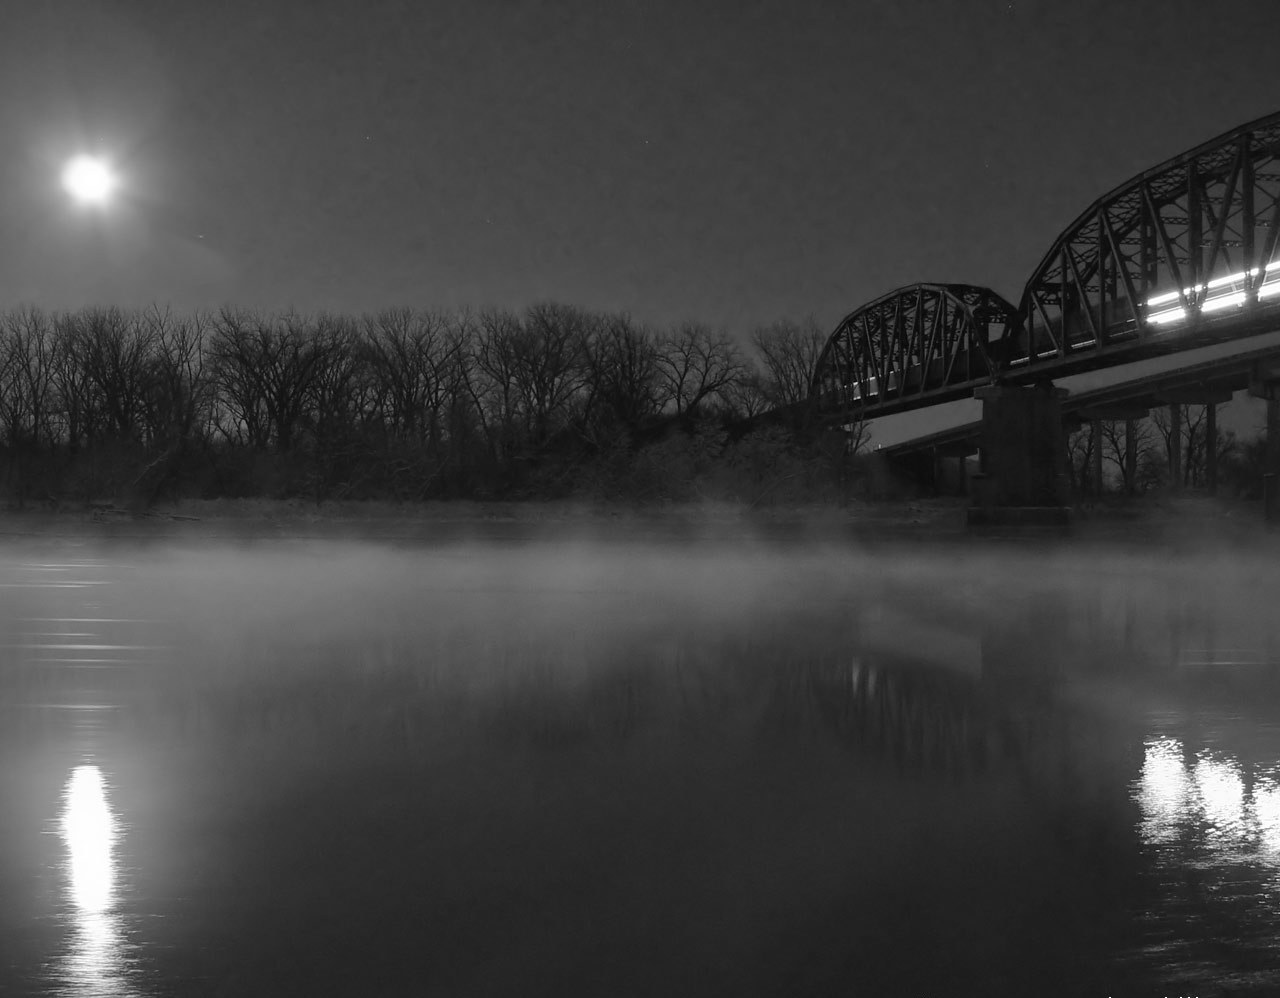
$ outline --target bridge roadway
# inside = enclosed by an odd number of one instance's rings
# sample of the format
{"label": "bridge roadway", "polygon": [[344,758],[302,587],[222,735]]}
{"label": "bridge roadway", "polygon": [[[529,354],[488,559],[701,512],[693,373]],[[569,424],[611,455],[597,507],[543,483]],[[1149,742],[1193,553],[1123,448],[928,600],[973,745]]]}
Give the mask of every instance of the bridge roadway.
{"label": "bridge roadway", "polygon": [[[1258,375],[1280,377],[1280,336],[1263,337],[1267,344],[1183,367],[1143,374],[1110,384],[1086,388],[1069,394],[1061,402],[1063,417],[1070,421],[1097,418],[1131,418],[1159,405],[1198,399],[1210,404],[1225,402],[1233,393],[1247,389],[1258,381]],[[946,455],[971,454],[978,450],[984,422],[977,419],[874,448],[878,454],[891,457],[918,452],[934,451]]]}

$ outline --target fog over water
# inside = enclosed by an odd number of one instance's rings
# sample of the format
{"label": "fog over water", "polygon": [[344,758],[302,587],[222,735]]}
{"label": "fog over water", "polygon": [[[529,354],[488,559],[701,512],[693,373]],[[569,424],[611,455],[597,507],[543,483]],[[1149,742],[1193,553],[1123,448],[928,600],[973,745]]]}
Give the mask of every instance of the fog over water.
{"label": "fog over water", "polygon": [[0,545],[0,994],[107,995],[704,995],[1225,993],[1280,985],[1280,629],[1275,538],[1233,548],[951,540],[941,544],[659,527],[587,538],[514,525],[499,534],[393,541],[177,538],[13,538]]}

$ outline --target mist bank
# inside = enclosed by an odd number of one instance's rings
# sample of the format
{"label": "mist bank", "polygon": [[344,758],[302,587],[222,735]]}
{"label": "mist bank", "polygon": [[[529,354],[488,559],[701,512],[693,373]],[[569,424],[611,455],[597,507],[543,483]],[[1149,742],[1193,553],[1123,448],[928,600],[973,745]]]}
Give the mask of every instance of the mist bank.
{"label": "mist bank", "polygon": [[[800,516],[786,529],[705,507],[685,518],[570,514],[445,504],[417,543],[396,535],[352,543],[339,519],[243,543],[165,533],[210,521],[120,520],[133,533],[0,539],[0,836],[1,928],[16,957],[0,965],[0,992],[39,993],[60,944],[49,835],[68,773],[95,766],[119,819],[114,936],[124,993],[325,994],[377,992],[402,994],[635,994],[678,990],[696,969],[696,994],[838,994],[1045,993],[1041,980],[1070,983],[1070,993],[1135,993],[1176,973],[1167,946],[1212,947],[1205,975],[1252,960],[1274,941],[1274,912],[1256,905],[1275,869],[1274,850],[1237,827],[1274,816],[1277,696],[1274,545],[1179,551],[985,543],[841,543]],[[1216,922],[1225,892],[1242,902],[1229,952]],[[1242,878],[1241,848],[1259,865]]]}
{"label": "mist bank", "polygon": [[439,501],[195,499],[161,503],[142,511],[107,502],[71,502],[0,511],[0,538],[72,537],[138,539],[251,539],[261,537],[417,541],[442,544],[461,540],[762,541],[774,544],[880,544],[902,541],[917,545],[1010,543],[1057,546],[1081,545],[1264,548],[1280,544],[1280,534],[1266,527],[1259,501],[1193,494],[1158,494],[1076,506],[1067,530],[1014,529],[973,534],[966,526],[967,497],[947,496],[907,500],[753,504],[707,500],[692,502],[634,502],[581,500]]}

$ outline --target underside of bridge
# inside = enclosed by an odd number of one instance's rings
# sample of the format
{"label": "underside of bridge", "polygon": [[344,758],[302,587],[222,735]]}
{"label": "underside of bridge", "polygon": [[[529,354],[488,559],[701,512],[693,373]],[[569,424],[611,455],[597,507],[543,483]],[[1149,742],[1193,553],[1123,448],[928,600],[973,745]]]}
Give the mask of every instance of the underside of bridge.
{"label": "underside of bridge", "polygon": [[[984,399],[982,445],[984,478],[975,484],[989,506],[1060,506],[1063,487],[1046,485],[1059,474],[1061,421],[1049,417],[1059,404],[1051,379],[1280,330],[1280,116],[1279,112],[1241,126],[1137,176],[1095,201],[1056,239],[1029,279],[1016,308],[992,290],[972,285],[920,284],[898,289],[848,314],[833,332],[816,363],[810,399],[821,419],[838,426],[974,395]],[[1270,510],[1276,509],[1275,476],[1280,470],[1280,416],[1270,402]],[[1255,392],[1272,399],[1279,379],[1256,382]]]}

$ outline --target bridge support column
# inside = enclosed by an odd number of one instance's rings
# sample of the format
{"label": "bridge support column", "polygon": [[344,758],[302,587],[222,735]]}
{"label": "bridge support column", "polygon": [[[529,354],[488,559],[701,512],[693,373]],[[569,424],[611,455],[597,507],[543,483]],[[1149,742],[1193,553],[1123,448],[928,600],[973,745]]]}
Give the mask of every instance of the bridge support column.
{"label": "bridge support column", "polygon": [[1065,446],[1060,402],[1068,393],[1052,386],[1019,387],[996,385],[979,388],[974,395],[983,402],[981,440],[980,475],[973,476],[973,502],[967,520],[971,526],[994,525],[1063,525],[1067,522]]}
{"label": "bridge support column", "polygon": [[1252,396],[1265,399],[1267,403],[1266,444],[1263,472],[1263,504],[1265,521],[1270,524],[1280,524],[1280,364],[1257,364],[1251,375],[1248,391]]}
{"label": "bridge support column", "polygon": [[1170,482],[1170,489],[1175,492],[1180,491],[1182,486],[1182,404],[1174,402],[1169,405],[1170,419],[1170,429],[1168,447],[1168,462]]}
{"label": "bridge support column", "polygon": [[1217,494],[1218,476],[1218,460],[1217,437],[1216,404],[1211,402],[1206,405],[1206,436],[1205,440],[1206,448],[1206,482],[1208,493],[1212,496]]}
{"label": "bridge support column", "polygon": [[[1264,513],[1266,522],[1273,524],[1280,523],[1280,398],[1270,398],[1267,403],[1267,446],[1266,465],[1264,471]],[[1275,387],[1280,390],[1280,384]]]}
{"label": "bridge support column", "polygon": [[1136,490],[1137,451],[1136,442],[1136,420],[1128,417],[1125,421],[1125,450],[1124,467],[1125,489],[1126,493],[1131,496],[1135,494]]}
{"label": "bridge support column", "polygon": [[1091,421],[1091,478],[1092,494],[1096,497],[1100,497],[1103,491],[1102,484],[1102,471],[1103,467],[1102,456],[1102,421],[1096,418]]}

